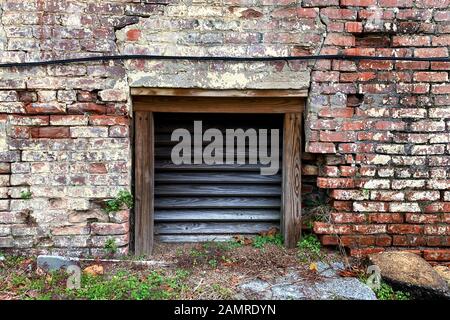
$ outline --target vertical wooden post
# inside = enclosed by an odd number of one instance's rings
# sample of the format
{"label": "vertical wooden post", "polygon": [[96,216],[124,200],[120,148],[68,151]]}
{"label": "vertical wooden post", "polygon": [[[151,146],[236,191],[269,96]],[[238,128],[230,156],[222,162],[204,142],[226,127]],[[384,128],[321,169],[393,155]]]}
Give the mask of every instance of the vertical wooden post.
{"label": "vertical wooden post", "polygon": [[147,255],[151,254],[153,249],[154,219],[153,215],[154,209],[154,129],[153,114],[150,112],[136,112],[135,115],[135,255]]}
{"label": "vertical wooden post", "polygon": [[283,143],[283,164],[282,168],[283,172],[282,212],[282,224],[281,226],[284,238],[286,248],[294,248],[299,240],[301,235],[301,146],[301,134],[302,130],[301,113],[286,113],[284,118]]}

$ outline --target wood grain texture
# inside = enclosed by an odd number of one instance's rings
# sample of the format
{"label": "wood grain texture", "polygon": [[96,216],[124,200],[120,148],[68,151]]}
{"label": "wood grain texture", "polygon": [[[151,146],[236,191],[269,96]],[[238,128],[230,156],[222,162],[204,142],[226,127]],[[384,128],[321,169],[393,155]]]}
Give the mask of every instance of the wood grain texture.
{"label": "wood grain texture", "polygon": [[279,224],[268,222],[243,223],[239,222],[177,222],[173,223],[159,223],[155,225],[155,234],[161,235],[162,234],[234,234],[255,234],[263,230],[268,230],[273,227],[277,227]]}
{"label": "wood grain texture", "polygon": [[301,112],[303,108],[303,100],[299,98],[231,98],[227,97],[219,99],[213,98],[205,98],[187,97],[179,98],[167,97],[149,96],[144,99],[140,98],[134,99],[134,111],[161,112],[178,112],[201,113],[268,113],[272,114],[276,113]]}
{"label": "wood grain texture", "polygon": [[294,248],[299,240],[301,235],[301,131],[301,114],[297,113],[289,113],[285,115],[284,127],[283,180],[282,207],[282,222],[281,224],[285,242],[285,246],[289,248]]}
{"label": "wood grain texture", "polygon": [[279,196],[281,193],[281,187],[277,185],[265,185],[243,184],[239,185],[213,184],[204,185],[194,184],[178,184],[176,185],[172,184],[162,185],[158,185],[155,189],[155,195],[162,196],[188,196],[207,197],[212,195],[217,196],[239,196],[243,197],[262,196]]}
{"label": "wood grain texture", "polygon": [[210,235],[183,235],[175,234],[173,235],[156,235],[155,237],[157,241],[166,242],[198,242],[219,241],[229,241],[233,239],[233,235],[216,234]]}
{"label": "wood grain texture", "polygon": [[[202,209],[207,208],[250,208],[260,209],[271,208],[280,208],[280,199],[273,197],[218,197],[214,196],[206,197],[197,197],[189,196],[187,197],[159,197],[155,199],[155,209],[185,208],[187,209],[194,208]],[[211,191],[209,195],[213,195]]]}
{"label": "wood grain texture", "polygon": [[172,209],[168,210],[159,210],[155,212],[155,221],[160,222],[194,221],[204,221],[208,222],[213,221],[220,221],[224,222],[229,221],[240,221],[244,222],[249,221],[273,221],[279,223],[280,217],[279,209],[273,210],[275,209],[197,209],[193,210],[179,209]]}
{"label": "wood grain texture", "polygon": [[179,96],[194,97],[307,97],[307,89],[295,90],[259,89],[251,90],[236,90],[232,89],[214,90],[191,88],[131,88],[131,94],[139,96],[143,95],[150,96],[174,96],[181,97]]}
{"label": "wood grain texture", "polygon": [[211,184],[212,183],[225,183],[230,184],[253,183],[259,183],[263,184],[270,183],[276,183],[281,182],[281,174],[271,175],[261,175],[257,172],[217,172],[180,172],[176,174],[161,172],[157,172],[155,175],[155,182],[174,183],[188,183],[190,182]]}
{"label": "wood grain texture", "polygon": [[144,112],[136,112],[135,117],[135,209],[135,255],[149,255],[152,253],[153,245],[154,225],[153,212],[154,183],[153,179],[154,173],[153,161],[154,135],[153,114]]}

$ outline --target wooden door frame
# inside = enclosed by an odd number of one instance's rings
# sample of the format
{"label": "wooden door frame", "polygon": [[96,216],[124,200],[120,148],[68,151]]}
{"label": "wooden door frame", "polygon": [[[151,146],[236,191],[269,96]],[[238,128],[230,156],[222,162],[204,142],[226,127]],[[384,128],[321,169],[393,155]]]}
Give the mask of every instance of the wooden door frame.
{"label": "wooden door frame", "polygon": [[[235,113],[284,114],[283,135],[283,149],[282,178],[281,231],[284,237],[284,243],[286,247],[291,248],[295,247],[301,235],[301,192],[302,114],[304,107],[304,98],[307,93],[302,90],[213,90],[191,89],[139,88],[135,88],[130,90],[133,97],[134,119],[134,185],[135,191],[134,228],[134,250],[136,255],[148,255],[152,253],[154,239],[154,156],[150,157],[144,155],[154,154],[154,127],[153,112],[191,113]],[[236,104],[244,98],[246,104]]]}

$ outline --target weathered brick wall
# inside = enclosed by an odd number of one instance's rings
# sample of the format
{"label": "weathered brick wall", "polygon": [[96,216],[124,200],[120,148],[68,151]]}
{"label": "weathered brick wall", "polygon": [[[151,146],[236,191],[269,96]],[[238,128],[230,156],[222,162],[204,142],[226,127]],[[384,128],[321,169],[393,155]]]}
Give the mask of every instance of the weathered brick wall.
{"label": "weathered brick wall", "polygon": [[[168,61],[101,62],[28,68],[8,68],[0,70],[0,247],[7,247],[89,254],[100,254],[108,238],[115,238],[122,253],[127,251],[129,239],[129,211],[106,214],[101,208],[104,200],[116,196],[120,189],[131,189],[131,147],[129,125],[132,106],[129,87],[165,87],[310,89],[306,115],[306,151],[322,155],[325,163],[319,167],[318,187],[329,190],[334,209],[329,222],[316,222],[314,229],[325,244],[341,243],[351,248],[352,254],[361,254],[391,247],[418,250],[431,260],[450,260],[450,125],[448,72],[450,63],[370,61],[328,61],[252,63]],[[196,1],[142,0],[90,1],[2,0],[0,12],[0,58],[1,62],[38,60],[108,54],[143,54],[217,56],[255,56],[329,54],[337,53],[392,56],[447,56],[450,43],[450,0],[248,0]],[[32,191],[31,199],[21,199],[23,190]],[[308,167],[304,174],[316,174],[314,168]]]}

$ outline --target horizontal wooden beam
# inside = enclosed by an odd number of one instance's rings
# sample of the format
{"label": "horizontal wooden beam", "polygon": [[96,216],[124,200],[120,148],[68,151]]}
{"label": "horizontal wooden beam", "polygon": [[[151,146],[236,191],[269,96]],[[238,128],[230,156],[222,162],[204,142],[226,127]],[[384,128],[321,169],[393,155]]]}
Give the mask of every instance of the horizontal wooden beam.
{"label": "horizontal wooden beam", "polygon": [[290,89],[288,90],[272,89],[238,90],[234,89],[214,90],[191,88],[131,88],[131,94],[137,96],[175,96],[198,97],[307,97],[308,89],[302,89],[296,90]]}
{"label": "horizontal wooden beam", "polygon": [[134,111],[153,112],[176,112],[199,113],[277,113],[281,114],[288,113],[297,113],[303,111],[304,101],[302,98],[257,98],[253,97],[241,98],[235,98],[225,97],[218,99],[217,98],[181,97],[176,98],[172,97],[149,96],[137,97],[134,100]]}

